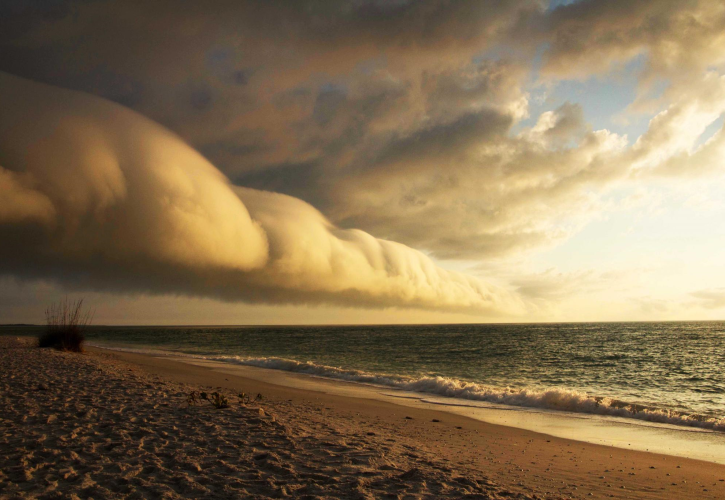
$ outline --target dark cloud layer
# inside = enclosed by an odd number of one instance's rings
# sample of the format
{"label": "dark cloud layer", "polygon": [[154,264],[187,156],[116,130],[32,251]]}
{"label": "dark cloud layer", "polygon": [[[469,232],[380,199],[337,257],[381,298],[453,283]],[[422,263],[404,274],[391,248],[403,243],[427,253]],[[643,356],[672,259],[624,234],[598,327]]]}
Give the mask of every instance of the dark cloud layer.
{"label": "dark cloud layer", "polygon": [[234,186],[206,160],[170,132],[131,111],[98,98],[48,86],[0,73],[0,187],[3,197],[0,219],[0,272],[28,279],[43,278],[91,289],[197,295],[250,302],[283,303],[323,303],[375,307],[397,306],[466,311],[485,315],[521,314],[526,305],[512,294],[471,277],[441,269],[423,254],[398,243],[377,239],[360,230],[340,230],[309,204],[290,196]]}
{"label": "dark cloud layer", "polygon": [[[68,1],[30,2],[15,0],[0,4],[0,70],[57,86],[91,93],[132,108],[177,133],[237,185],[294,196],[321,210],[337,228],[364,230],[378,237],[398,241],[440,258],[491,259],[550,245],[571,235],[603,210],[602,194],[615,185],[650,178],[685,178],[720,171],[725,138],[721,132],[700,146],[697,137],[725,111],[725,5],[708,0],[582,0],[552,9],[541,0],[494,1],[396,0],[314,1]],[[540,76],[548,86],[568,77],[585,80],[634,62],[640,66],[638,96],[631,109],[653,117],[646,133],[637,139],[594,128],[586,122],[582,104],[572,101],[533,117],[528,128],[519,124],[529,117],[532,81],[541,54]],[[16,210],[12,217],[39,218],[47,210],[25,178],[1,174],[0,186],[12,186]]]}
{"label": "dark cloud layer", "polygon": [[[346,207],[331,193],[347,191],[360,173],[389,172],[396,178],[426,156],[445,158],[453,149],[470,147],[506,134],[509,126],[525,113],[525,97],[519,87],[526,71],[514,62],[472,59],[497,44],[503,35],[542,7],[535,0],[507,2],[276,2],[146,3],[63,2],[54,7],[16,7],[12,13],[20,27],[4,32],[0,53],[0,69],[47,82],[100,95],[131,107],[175,130],[237,182],[254,187],[281,191],[307,200],[346,227],[367,227],[391,238],[406,239],[404,227],[369,225],[354,207]],[[457,243],[459,235],[442,235],[426,249],[445,255],[446,240]],[[458,176],[452,157],[444,159],[454,178]],[[412,196],[401,192],[398,202],[404,205]]]}

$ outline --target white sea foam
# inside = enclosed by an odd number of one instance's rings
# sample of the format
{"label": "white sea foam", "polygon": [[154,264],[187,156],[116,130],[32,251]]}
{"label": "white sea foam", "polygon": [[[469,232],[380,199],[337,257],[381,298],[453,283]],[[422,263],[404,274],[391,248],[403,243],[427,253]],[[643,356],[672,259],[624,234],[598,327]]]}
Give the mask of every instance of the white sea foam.
{"label": "white sea foam", "polygon": [[[439,376],[429,376],[416,378],[396,375],[377,374],[358,370],[347,369],[274,357],[253,358],[237,356],[211,356],[183,355],[190,357],[212,361],[279,370],[351,382],[370,384],[414,392],[475,401],[479,401],[510,406],[632,418],[652,422],[688,426],[725,432],[725,418],[719,419],[687,414],[668,409],[646,408],[604,397],[595,397],[579,391],[560,388],[550,388],[545,390],[526,388],[504,388]],[[121,348],[112,348],[119,350],[159,354],[159,351]]]}

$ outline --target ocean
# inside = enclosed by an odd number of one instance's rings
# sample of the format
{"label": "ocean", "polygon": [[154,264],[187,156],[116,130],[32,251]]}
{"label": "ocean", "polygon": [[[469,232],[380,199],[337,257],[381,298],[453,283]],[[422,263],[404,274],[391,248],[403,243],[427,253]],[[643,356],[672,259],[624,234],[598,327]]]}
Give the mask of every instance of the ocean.
{"label": "ocean", "polygon": [[262,367],[464,400],[511,406],[615,416],[725,431],[725,322],[662,322],[654,323],[481,324],[477,325],[317,326],[220,326],[149,327],[93,326],[86,333],[90,343],[99,346],[196,357],[233,364]]}

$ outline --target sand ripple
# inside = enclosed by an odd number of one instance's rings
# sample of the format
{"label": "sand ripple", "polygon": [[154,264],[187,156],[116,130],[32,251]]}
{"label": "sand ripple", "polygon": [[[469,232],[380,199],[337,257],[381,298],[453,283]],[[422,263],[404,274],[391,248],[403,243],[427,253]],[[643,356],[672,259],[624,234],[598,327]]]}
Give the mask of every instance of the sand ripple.
{"label": "sand ripple", "polygon": [[263,403],[263,409],[236,407],[219,411],[208,406],[186,407],[186,394],[194,388],[167,382],[117,360],[97,355],[76,355],[32,348],[28,341],[2,337],[0,343],[0,498],[178,498],[183,497],[242,498],[294,497],[299,498],[501,498],[529,498],[501,490],[489,479],[463,476],[428,454],[399,445],[389,435],[361,432],[354,427],[331,426],[314,414],[318,409],[275,401]]}

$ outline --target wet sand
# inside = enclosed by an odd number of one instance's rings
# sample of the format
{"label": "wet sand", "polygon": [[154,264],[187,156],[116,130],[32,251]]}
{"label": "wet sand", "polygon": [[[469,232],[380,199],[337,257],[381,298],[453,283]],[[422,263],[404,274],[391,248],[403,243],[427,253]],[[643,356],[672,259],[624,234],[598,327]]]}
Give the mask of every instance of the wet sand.
{"label": "wet sand", "polygon": [[[291,496],[301,498],[594,498],[725,498],[725,466],[708,462],[584,443],[482,422],[454,414],[276,385],[162,357],[89,349],[84,356],[32,348],[27,341],[2,336],[0,350],[0,498],[173,497],[256,498]],[[243,408],[231,397],[232,408],[217,410],[208,405],[188,407],[185,395],[192,390],[218,390],[230,396],[242,391],[266,396],[262,403]]]}

